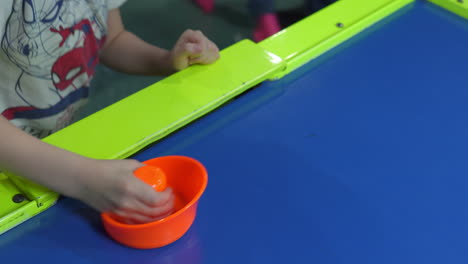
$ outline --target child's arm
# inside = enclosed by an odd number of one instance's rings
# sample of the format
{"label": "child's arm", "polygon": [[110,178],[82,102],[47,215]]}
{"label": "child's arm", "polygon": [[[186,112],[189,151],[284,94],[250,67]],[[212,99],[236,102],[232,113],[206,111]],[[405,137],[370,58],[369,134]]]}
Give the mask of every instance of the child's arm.
{"label": "child's arm", "polygon": [[196,31],[188,30],[182,34],[172,50],[170,51],[151,45],[126,30],[123,25],[119,9],[114,9],[110,11],[108,21],[108,33],[106,42],[101,57],[102,62],[106,65],[119,71],[134,74],[159,75],[168,75],[172,73],[185,68],[193,64],[208,64],[216,61],[219,57],[219,51],[216,45],[205,37],[200,31]]}
{"label": "child's arm", "polygon": [[151,216],[157,217],[166,213],[172,209],[173,198],[170,190],[158,194],[150,187],[137,179],[132,174],[135,169],[141,166],[139,162],[132,160],[98,160],[87,158],[45,143],[21,131],[0,115],[0,130],[3,134],[0,138],[0,168],[5,169],[34,181],[62,194],[81,200],[98,210],[110,212],[126,218],[140,222],[146,222],[151,220]]}

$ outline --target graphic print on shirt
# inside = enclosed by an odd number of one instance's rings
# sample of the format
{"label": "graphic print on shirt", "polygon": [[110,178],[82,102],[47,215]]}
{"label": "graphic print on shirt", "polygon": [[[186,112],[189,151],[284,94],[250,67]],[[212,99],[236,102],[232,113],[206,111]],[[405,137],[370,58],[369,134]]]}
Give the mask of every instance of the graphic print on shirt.
{"label": "graphic print on shirt", "polygon": [[[11,87],[14,91],[19,103],[3,111],[2,115],[10,120],[17,119],[36,119],[45,118],[59,114],[69,116],[73,108],[73,104],[88,97],[89,83],[94,74],[99,58],[99,50],[105,42],[105,20],[102,16],[105,12],[106,7],[103,0],[99,1],[93,0],[15,0],[13,8],[6,25],[1,47],[10,61],[18,67],[21,73],[18,77],[15,87]],[[66,126],[60,122],[69,122],[69,118],[58,117],[56,127],[60,128]]]}

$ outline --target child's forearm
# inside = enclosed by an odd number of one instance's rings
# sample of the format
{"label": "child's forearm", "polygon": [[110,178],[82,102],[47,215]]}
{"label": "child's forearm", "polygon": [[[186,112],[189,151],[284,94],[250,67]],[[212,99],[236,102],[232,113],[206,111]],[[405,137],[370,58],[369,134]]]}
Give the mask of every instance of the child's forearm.
{"label": "child's forearm", "polygon": [[170,51],[154,46],[144,41],[132,33],[125,30],[121,20],[119,11],[117,9],[110,12],[108,22],[109,26],[108,39],[101,54],[101,59],[104,64],[116,70],[130,74],[153,75],[169,75],[176,71],[172,63]]}
{"label": "child's forearm", "polygon": [[25,133],[13,125],[2,116],[0,116],[0,131],[2,131],[2,137],[0,137],[0,169],[5,169],[12,172],[67,195],[74,196],[78,185],[75,181],[81,177],[77,175],[81,172],[83,168],[89,167],[92,160],[55,147],[45,143]]}
{"label": "child's forearm", "polygon": [[104,51],[101,56],[103,64],[118,71],[131,74],[148,75],[160,75],[164,76],[172,74],[176,71],[171,62],[169,51],[151,45],[145,42],[133,34],[127,31],[122,31]]}
{"label": "child's forearm", "polygon": [[173,206],[173,198],[170,187],[163,192],[156,192],[148,185],[133,176],[133,172],[143,165],[136,160],[97,160],[84,157],[48,144],[29,135],[14,126],[0,114],[0,130],[3,134],[0,138],[0,169],[4,169],[31,180],[67,196],[81,200],[101,212],[110,212],[121,217],[138,222],[151,222],[155,217],[166,214]]}

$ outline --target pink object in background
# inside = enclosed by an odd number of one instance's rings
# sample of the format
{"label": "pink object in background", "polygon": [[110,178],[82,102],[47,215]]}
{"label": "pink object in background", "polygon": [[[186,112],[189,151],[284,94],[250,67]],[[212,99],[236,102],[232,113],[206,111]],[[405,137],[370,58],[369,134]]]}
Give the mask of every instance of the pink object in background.
{"label": "pink object in background", "polygon": [[203,11],[207,13],[211,13],[214,9],[214,0],[194,0],[194,1]]}
{"label": "pink object in background", "polygon": [[275,34],[281,30],[281,28],[277,15],[273,13],[269,13],[269,14],[262,15],[262,16],[258,18],[256,27],[254,31],[253,36],[254,40],[257,42],[261,41],[270,36]]}

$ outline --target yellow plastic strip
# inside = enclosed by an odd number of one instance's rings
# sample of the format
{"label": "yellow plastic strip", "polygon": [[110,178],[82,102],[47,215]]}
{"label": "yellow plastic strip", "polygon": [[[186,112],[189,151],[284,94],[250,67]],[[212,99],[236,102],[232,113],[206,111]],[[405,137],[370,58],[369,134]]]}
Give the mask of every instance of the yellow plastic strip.
{"label": "yellow plastic strip", "polygon": [[260,43],[261,47],[279,56],[287,62],[287,68],[273,77],[280,78],[329,50],[354,36],[360,32],[414,1],[414,0],[347,0],[343,0],[337,2],[322,10],[297,23]]}
{"label": "yellow plastic strip", "polygon": [[429,1],[446,9],[466,19],[468,19],[468,0],[429,0]]}
{"label": "yellow plastic strip", "polygon": [[159,139],[216,108],[232,98],[266,79],[283,66],[283,62],[278,56],[266,51],[251,41],[245,40],[221,52],[221,59],[213,65],[207,66],[194,66],[171,76],[107,108],[48,137],[44,141],[79,154],[94,158],[107,159],[125,158],[151,143]]}

